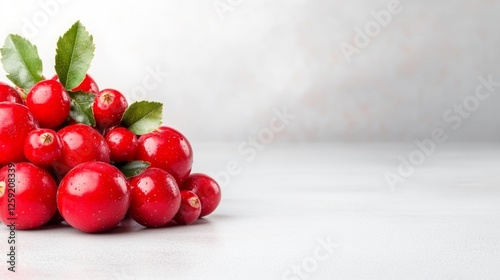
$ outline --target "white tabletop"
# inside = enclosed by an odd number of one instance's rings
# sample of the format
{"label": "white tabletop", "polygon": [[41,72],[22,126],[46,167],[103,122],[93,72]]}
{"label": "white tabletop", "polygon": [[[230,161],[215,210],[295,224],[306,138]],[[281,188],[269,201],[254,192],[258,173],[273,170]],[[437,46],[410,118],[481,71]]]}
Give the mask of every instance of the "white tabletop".
{"label": "white tabletop", "polygon": [[399,154],[406,158],[417,147],[413,144],[317,144],[299,145],[271,143],[251,159],[237,151],[238,143],[220,144],[194,144],[195,156],[194,172],[227,171],[226,164],[233,160],[240,164],[241,174],[231,176],[230,183],[224,186],[222,203],[215,213],[190,226],[175,226],[158,229],[146,229],[131,221],[107,234],[85,234],[64,225],[47,227],[31,231],[16,231],[17,253],[16,273],[8,272],[6,260],[8,230],[2,226],[0,233],[0,279],[294,279],[498,279],[500,273],[500,145],[486,144],[443,144],[402,183],[391,189],[384,177],[385,172],[397,172]]}

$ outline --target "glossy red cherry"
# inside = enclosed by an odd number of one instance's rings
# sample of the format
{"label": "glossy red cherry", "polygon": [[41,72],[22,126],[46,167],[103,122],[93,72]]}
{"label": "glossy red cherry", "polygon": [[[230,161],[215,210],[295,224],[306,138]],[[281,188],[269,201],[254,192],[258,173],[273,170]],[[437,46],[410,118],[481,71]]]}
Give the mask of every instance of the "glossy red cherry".
{"label": "glossy red cherry", "polygon": [[221,193],[220,188],[216,181],[207,175],[198,173],[194,173],[189,176],[180,186],[180,190],[188,190],[193,192],[197,195],[200,200],[201,204],[201,210],[200,217],[206,216],[212,213],[217,207],[220,202],[221,198]]}
{"label": "glossy red cherry", "polygon": [[62,151],[62,142],[60,138],[54,130],[48,129],[38,129],[31,132],[28,136],[25,142],[24,149],[24,153],[27,159],[31,162],[37,165],[42,166],[49,166],[53,163],[60,158]]}
{"label": "glossy red cherry", "polygon": [[97,232],[110,230],[118,225],[122,221],[126,214],[130,204],[130,187],[124,175],[115,167],[109,164],[101,162],[89,162],[79,165],[67,173],[61,182],[57,194],[57,205],[60,213],[66,222],[73,227],[84,232]]}
{"label": "glossy red cherry", "polygon": [[99,91],[98,85],[90,75],[86,74],[84,79],[80,85],[72,90],[73,92],[77,91],[81,91],[86,92],[97,94]]}
{"label": "glossy red cherry", "polygon": [[150,162],[152,167],[161,168],[174,176],[179,184],[190,174],[193,160],[193,154],[191,146],[188,140],[181,133],[174,129],[169,127],[164,126],[150,133],[142,135],[139,139],[136,155],[136,159]]}
{"label": "glossy red cherry", "polygon": [[120,123],[124,113],[128,106],[126,99],[121,93],[115,90],[111,89],[105,89],[98,93],[94,101],[93,110],[95,118],[97,125],[101,128],[106,128],[118,125]]}
{"label": "glossy red cherry", "polygon": [[115,127],[108,131],[105,136],[106,141],[110,149],[111,157],[111,161],[118,162],[133,161],[134,157],[136,151],[138,139],[134,133],[128,129],[123,127]]}
{"label": "glossy red cherry", "polygon": [[54,129],[63,123],[67,119],[69,115],[71,102],[68,94],[62,85],[62,84],[54,80],[44,80],[34,85],[28,94],[26,101],[26,104],[38,122],[40,127]]}
{"label": "glossy red cherry", "polygon": [[54,163],[53,166],[58,173],[63,175],[71,169],[81,163],[93,161],[99,161],[109,163],[110,161],[110,150],[105,140],[102,135],[90,126],[82,124],[74,124],[66,127],[60,130],[58,134],[62,141],[63,145],[62,154],[59,160]]}
{"label": "glossy red cherry", "polygon": [[181,205],[178,212],[174,218],[177,223],[187,225],[192,223],[197,220],[200,216],[201,212],[201,204],[199,199],[197,195],[191,191],[183,190],[181,193]]}
{"label": "glossy red cherry", "polygon": [[147,227],[160,227],[165,225],[172,220],[179,209],[181,201],[180,191],[174,177],[163,170],[156,168],[148,168],[139,175],[130,179],[131,193],[131,203],[129,211],[130,216],[138,223]]}
{"label": "glossy red cherry", "polygon": [[19,104],[23,104],[23,100],[22,99],[16,90],[7,84],[0,82],[0,102],[4,102],[4,101],[17,103]]}
{"label": "glossy red cherry", "polygon": [[[81,91],[89,93],[97,94],[99,91],[98,85],[97,84],[90,75],[86,74],[84,79],[80,85],[70,91],[76,92],[77,91]],[[58,80],[58,76],[56,75],[51,79],[54,80]]]}
{"label": "glossy red cherry", "polygon": [[[52,217],[56,211],[56,196],[57,186],[54,180],[47,171],[30,163],[24,163],[10,164],[4,167],[0,171],[0,220],[7,225],[13,221],[8,218],[16,218],[15,222],[16,228],[20,230],[37,228],[47,223]],[[8,208],[10,203],[9,199],[15,199],[15,210],[11,212]],[[15,194],[11,190],[14,186]]]}
{"label": "glossy red cherry", "polygon": [[31,114],[26,106],[15,103],[7,102],[2,102],[0,105],[0,165],[5,165],[10,162],[18,162],[25,161],[24,150],[24,143],[29,133],[38,127],[38,126],[32,114]]}

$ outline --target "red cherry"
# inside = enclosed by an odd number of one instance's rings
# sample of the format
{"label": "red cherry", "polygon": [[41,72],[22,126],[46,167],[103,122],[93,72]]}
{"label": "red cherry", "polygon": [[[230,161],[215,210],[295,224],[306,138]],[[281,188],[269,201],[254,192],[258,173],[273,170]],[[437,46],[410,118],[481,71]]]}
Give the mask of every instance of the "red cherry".
{"label": "red cherry", "polygon": [[101,162],[89,162],[79,165],[67,173],[61,182],[57,194],[57,204],[59,211],[67,223],[75,228],[85,232],[97,232],[109,230],[117,226],[121,220],[122,221],[126,214],[130,204],[130,187],[124,175],[115,167],[109,164]]}
{"label": "red cherry", "polygon": [[[80,85],[75,88],[71,90],[72,92],[81,91],[89,93],[97,94],[99,91],[98,85],[97,84],[90,75],[86,74],[85,78],[84,79]],[[56,75],[51,79],[54,80],[58,80],[58,76]]]}
{"label": "red cherry", "polygon": [[94,80],[90,75],[86,74],[85,78],[79,86],[71,90],[74,91],[72,92],[79,91],[88,92],[96,94],[100,91],[99,90],[97,83]]}
{"label": "red cherry", "polygon": [[165,225],[172,220],[179,209],[181,201],[180,191],[174,177],[162,170],[157,168],[148,168],[138,176],[134,177],[130,180],[131,192],[131,205],[129,211],[130,216],[138,223],[147,227],[160,227]]}
{"label": "red cherry", "polygon": [[192,174],[184,181],[180,187],[181,190],[188,190],[193,192],[197,195],[200,200],[201,204],[201,212],[200,217],[206,216],[212,213],[217,207],[220,202],[221,198],[221,193],[220,188],[216,181],[207,175],[198,173]]}
{"label": "red cherry", "polygon": [[16,90],[10,86],[2,82],[0,82],[0,102],[9,101],[7,102],[12,102],[20,104],[24,104],[22,99]]}
{"label": "red cherry", "polygon": [[111,156],[111,160],[115,162],[119,162],[132,161],[134,157],[136,151],[138,138],[133,132],[126,128],[122,127],[115,127],[107,132],[105,136],[106,141],[110,149]]}
{"label": "red cherry", "polygon": [[62,141],[63,145],[61,158],[52,165],[58,173],[63,175],[71,169],[81,163],[93,161],[99,161],[109,163],[110,161],[110,150],[105,140],[102,135],[90,126],[82,124],[76,124],[65,127],[58,132],[58,134]]}
{"label": "red cherry", "polygon": [[[47,171],[30,163],[24,163],[10,164],[0,169],[0,220],[7,225],[13,221],[8,218],[15,218],[16,229],[20,230],[37,228],[45,224],[49,221],[56,211],[56,196],[57,186],[54,180]],[[12,216],[9,208],[9,199],[15,198],[15,209]],[[15,190],[15,194],[9,190],[13,186]]]}
{"label": "red cherry", "polygon": [[193,160],[193,155],[191,146],[187,139],[179,132],[172,128],[164,126],[153,132],[142,135],[139,139],[136,155],[136,159],[150,162],[152,167],[161,168],[174,176],[179,184],[190,174]]}
{"label": "red cherry", "polygon": [[41,127],[53,129],[57,127],[67,119],[69,115],[71,102],[68,94],[62,85],[58,81],[52,80],[44,80],[34,85],[28,94],[26,101],[26,104],[35,117],[38,121]]}
{"label": "red cherry", "polygon": [[93,108],[94,115],[97,125],[102,128],[106,128],[118,125],[122,118],[124,113],[128,106],[126,99],[121,93],[115,90],[111,89],[105,89],[98,93],[94,101]]}
{"label": "red cherry", "polygon": [[174,219],[177,223],[187,225],[192,223],[197,220],[200,216],[201,210],[201,204],[199,199],[197,195],[191,191],[183,190],[181,193],[181,205],[179,210]]}
{"label": "red cherry", "polygon": [[32,114],[31,114],[26,106],[15,103],[7,102],[2,102],[0,105],[0,165],[5,165],[10,162],[20,162],[26,160],[24,154],[24,143],[26,138],[30,132],[38,127],[38,126]]}
{"label": "red cherry", "polygon": [[55,131],[48,129],[39,129],[31,132],[28,136],[25,142],[24,149],[24,153],[27,159],[31,162],[37,165],[42,166],[49,166],[53,163],[60,158],[62,151],[62,142],[60,138]]}

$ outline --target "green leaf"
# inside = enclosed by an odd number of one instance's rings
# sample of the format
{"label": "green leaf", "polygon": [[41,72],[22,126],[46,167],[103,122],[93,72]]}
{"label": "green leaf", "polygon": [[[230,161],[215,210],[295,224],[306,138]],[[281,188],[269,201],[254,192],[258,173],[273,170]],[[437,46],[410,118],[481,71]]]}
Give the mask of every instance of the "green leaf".
{"label": "green leaf", "polygon": [[136,176],[140,174],[147,168],[150,166],[150,163],[143,161],[132,161],[120,166],[119,167],[119,168],[126,178],[130,178]]}
{"label": "green leaf", "polygon": [[142,135],[150,132],[158,128],[162,123],[162,118],[163,104],[159,102],[139,101],[131,104],[125,112],[122,121],[124,125],[133,132],[138,135]]}
{"label": "green leaf", "polygon": [[92,106],[95,99],[96,95],[91,93],[87,93],[79,91],[80,92],[69,92],[71,99],[71,105],[70,116],[75,122],[80,123],[86,124],[94,127],[96,123],[92,109]]}
{"label": "green leaf", "polygon": [[37,47],[29,42],[28,40],[18,35],[9,34],[6,39],[3,47],[0,51],[2,57],[1,61],[6,72],[8,73],[7,78],[11,80],[16,85],[25,91],[28,92],[34,84],[44,79],[42,73],[43,68],[42,66],[42,62],[38,54]]}
{"label": "green leaf", "polygon": [[83,81],[92,61],[94,54],[95,46],[93,42],[93,38],[78,20],[57,42],[57,46],[55,62],[55,69],[60,81],[68,91],[75,88]]}

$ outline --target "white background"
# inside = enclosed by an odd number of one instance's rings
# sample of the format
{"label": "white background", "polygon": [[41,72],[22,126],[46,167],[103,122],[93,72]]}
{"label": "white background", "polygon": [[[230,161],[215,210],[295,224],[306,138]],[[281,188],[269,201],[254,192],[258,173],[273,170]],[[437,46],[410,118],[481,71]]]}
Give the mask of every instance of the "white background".
{"label": "white background", "polygon": [[[275,140],[282,141],[409,141],[429,137],[433,128],[442,127],[448,131],[451,141],[500,141],[500,99],[497,92],[481,103],[455,132],[443,118],[443,113],[473,94],[480,76],[493,75],[493,80],[500,80],[500,37],[498,33],[500,1],[400,1],[400,13],[392,15],[390,22],[348,63],[339,46],[342,42],[354,45],[355,28],[365,29],[374,18],[370,13],[386,10],[391,0],[364,1],[290,0],[284,1],[232,0],[233,7],[220,16],[215,9],[213,0],[181,1],[72,1],[40,0],[35,1],[1,1],[0,6],[0,41],[9,33],[20,33],[36,43],[43,58],[47,77],[53,75],[54,53],[57,38],[79,18],[93,35],[97,49],[90,72],[102,88],[111,87],[121,90],[132,100],[145,98],[165,102],[165,123],[178,128],[194,141],[243,141],[268,126],[275,108],[282,110],[284,105],[297,117]],[[143,81],[149,75],[148,69],[158,69],[165,74],[150,90],[144,90]]]}

